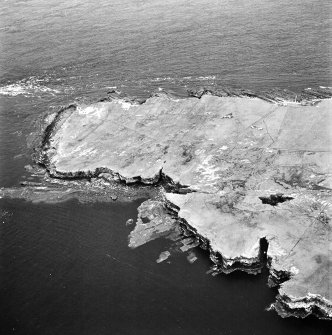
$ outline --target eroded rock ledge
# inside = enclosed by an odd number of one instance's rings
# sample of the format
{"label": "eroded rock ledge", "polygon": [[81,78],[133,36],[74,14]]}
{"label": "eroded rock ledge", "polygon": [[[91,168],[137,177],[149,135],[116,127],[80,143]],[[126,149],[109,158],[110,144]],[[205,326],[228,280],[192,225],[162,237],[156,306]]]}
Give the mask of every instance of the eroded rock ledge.
{"label": "eroded rock ledge", "polygon": [[103,101],[86,106],[69,106],[53,116],[45,132],[39,159],[53,177],[62,178],[102,178],[106,176],[126,183],[165,184],[164,201],[166,214],[161,215],[167,221],[167,214],[182,224],[187,233],[200,241],[201,245],[210,250],[211,258],[215,264],[213,271],[227,273],[238,269],[253,273],[260,272],[264,250],[262,242],[268,242],[267,257],[270,274],[270,284],[279,285],[279,295],[272,307],[282,316],[293,316],[304,317],[310,314],[332,320],[332,279],[329,271],[331,262],[331,166],[331,137],[329,129],[331,118],[331,100],[325,98],[332,96],[329,89],[312,90],[295,97],[289,92],[260,95],[242,91],[234,93],[223,90],[218,93],[204,89],[190,92],[191,97],[178,99],[165,94],[155,95],[143,102],[123,100],[111,94]]}

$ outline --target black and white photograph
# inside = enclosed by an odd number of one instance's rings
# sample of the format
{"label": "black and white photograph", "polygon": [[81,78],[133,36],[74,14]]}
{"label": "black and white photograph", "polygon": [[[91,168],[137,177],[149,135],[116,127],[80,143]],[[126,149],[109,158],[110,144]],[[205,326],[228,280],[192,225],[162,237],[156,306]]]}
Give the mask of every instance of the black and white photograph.
{"label": "black and white photograph", "polygon": [[332,335],[332,1],[326,0],[0,0],[0,335]]}

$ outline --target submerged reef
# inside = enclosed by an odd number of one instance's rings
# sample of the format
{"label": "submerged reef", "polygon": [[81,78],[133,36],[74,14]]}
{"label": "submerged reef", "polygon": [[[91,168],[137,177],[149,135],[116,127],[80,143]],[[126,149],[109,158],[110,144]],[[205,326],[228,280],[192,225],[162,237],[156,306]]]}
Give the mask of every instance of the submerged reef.
{"label": "submerged reef", "polygon": [[[160,191],[158,200],[149,200],[141,205],[137,224],[129,238],[129,245],[134,248],[161,235],[176,239],[180,230],[188,239],[188,248],[182,243],[185,250],[198,245],[208,250],[215,265],[212,270],[214,274],[240,270],[255,274],[266,264],[270,271],[269,285],[279,287],[276,302],[269,307],[283,317],[291,316],[305,317],[311,314],[323,319],[332,319],[331,233],[331,122],[332,92],[329,88],[311,89],[299,94],[283,90],[274,90],[258,94],[247,90],[211,89],[190,90],[188,98],[179,98],[163,93],[156,94],[144,101],[120,98],[113,92],[99,102],[84,106],[71,105],[49,118],[36,159],[46,170],[50,178],[70,180],[110,180],[126,185],[160,185]],[[171,255],[165,251],[157,261],[163,261]]]}

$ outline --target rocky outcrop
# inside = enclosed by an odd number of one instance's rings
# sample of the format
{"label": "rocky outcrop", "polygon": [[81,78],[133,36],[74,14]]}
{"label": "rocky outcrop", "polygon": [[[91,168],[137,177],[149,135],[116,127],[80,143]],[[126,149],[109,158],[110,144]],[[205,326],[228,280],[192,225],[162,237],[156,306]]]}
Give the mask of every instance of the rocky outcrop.
{"label": "rocky outcrop", "polygon": [[299,103],[303,105],[311,105],[315,104],[318,100],[330,98],[332,97],[332,87],[323,87],[321,86],[315,89],[309,88],[306,89],[301,92],[295,92],[285,89],[280,89],[276,88],[274,89],[264,90],[260,92],[256,92],[252,90],[235,88],[223,87],[216,88],[214,87],[206,87],[190,89],[188,91],[188,95],[194,97],[200,98],[204,95],[208,94],[217,96],[222,97],[242,97],[259,98],[266,101],[273,103],[278,103],[280,104],[293,102],[294,103]]}
{"label": "rocky outcrop", "polygon": [[136,185],[132,187],[114,180],[112,176],[105,173],[100,174],[98,178],[86,178],[85,175],[82,179],[62,178],[50,178],[46,173],[44,169],[39,166],[29,166],[24,167],[30,175],[29,179],[33,178],[36,181],[22,181],[20,187],[4,188],[0,188],[0,198],[22,199],[36,203],[55,203],[64,202],[71,199],[76,199],[80,202],[84,203],[89,202],[108,202],[119,201],[124,202],[135,201],[149,198],[156,200],[162,198],[162,191],[161,187],[153,187],[142,185]]}
{"label": "rocky outcrop", "polygon": [[[58,114],[45,133],[39,162],[45,165],[51,176],[61,178],[110,178],[125,183],[164,184],[164,204],[162,208],[168,207],[165,215],[159,206],[151,208],[152,222],[159,222],[155,227],[168,221],[180,223],[188,236],[210,250],[211,258],[215,264],[213,269],[215,273],[243,270],[253,274],[259,272],[265,256],[271,273],[269,282],[279,287],[279,295],[275,304],[271,307],[284,317],[293,315],[301,317],[312,314],[325,318],[332,318],[332,279],[329,273],[331,241],[330,237],[331,223],[331,137],[329,127],[331,119],[331,100],[317,100],[331,96],[328,89],[313,90],[294,97],[291,92],[269,91],[258,95],[250,91],[231,91],[223,89],[218,92],[205,89],[190,92],[191,98],[181,99],[159,94],[139,103],[111,97],[104,101],[87,106],[72,106]],[[136,232],[144,232],[150,223],[139,222]],[[264,243],[268,243],[268,249],[263,247]]]}
{"label": "rocky outcrop", "polygon": [[180,233],[178,225],[176,225],[175,220],[164,210],[163,203],[159,201],[147,200],[140,205],[138,209],[138,217],[135,228],[132,231],[129,236],[129,247],[134,248],[138,247],[160,237],[166,237],[170,239],[176,240],[180,238]]}
{"label": "rocky outcrop", "polygon": [[160,263],[166,260],[175,253],[187,253],[187,258],[190,263],[193,263],[197,259],[192,249],[200,245],[199,241],[196,237],[191,235],[188,237],[187,231],[183,231],[183,227],[179,226],[179,220],[174,213],[165,206],[165,202],[160,199],[158,200],[152,200],[150,199],[143,202],[138,208],[138,216],[135,227],[131,232],[128,238],[128,246],[133,249],[141,246],[149,242],[161,237],[165,238],[173,242],[169,248],[169,250],[162,251],[156,262]]}
{"label": "rocky outcrop", "polygon": [[287,317],[292,316],[304,318],[312,314],[322,319],[331,319],[331,310],[332,306],[331,302],[319,295],[312,294],[308,293],[305,297],[301,297],[299,298],[286,295],[279,294],[276,299],[276,302],[272,304],[269,308],[269,310],[275,309],[279,315],[283,317]]}

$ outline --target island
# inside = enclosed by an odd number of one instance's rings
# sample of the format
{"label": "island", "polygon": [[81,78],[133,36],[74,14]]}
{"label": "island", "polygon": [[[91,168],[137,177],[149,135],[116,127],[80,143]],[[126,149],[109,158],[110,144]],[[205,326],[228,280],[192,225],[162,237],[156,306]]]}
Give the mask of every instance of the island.
{"label": "island", "polygon": [[[278,297],[270,307],[283,317],[293,316],[304,317],[311,315],[332,320],[332,282],[331,187],[332,183],[331,158],[332,91],[326,87],[315,90],[307,90],[300,94],[284,91],[257,94],[246,90],[222,90],[201,89],[189,91],[188,97],[177,97],[160,91],[144,101],[120,97],[114,91],[100,101],[87,105],[70,105],[49,116],[37,157],[38,164],[45,168],[49,177],[64,180],[88,179],[118,182],[127,186],[144,185],[161,185],[162,190],[158,201],[149,200],[141,205],[137,226],[130,237],[130,247],[142,244],[140,232],[149,227],[148,239],[167,234],[172,237],[181,232],[190,240],[190,244],[207,249],[214,264],[213,273],[229,273],[238,269],[255,275],[266,265],[269,270],[269,285],[278,287]],[[168,257],[167,251],[159,261]]]}

